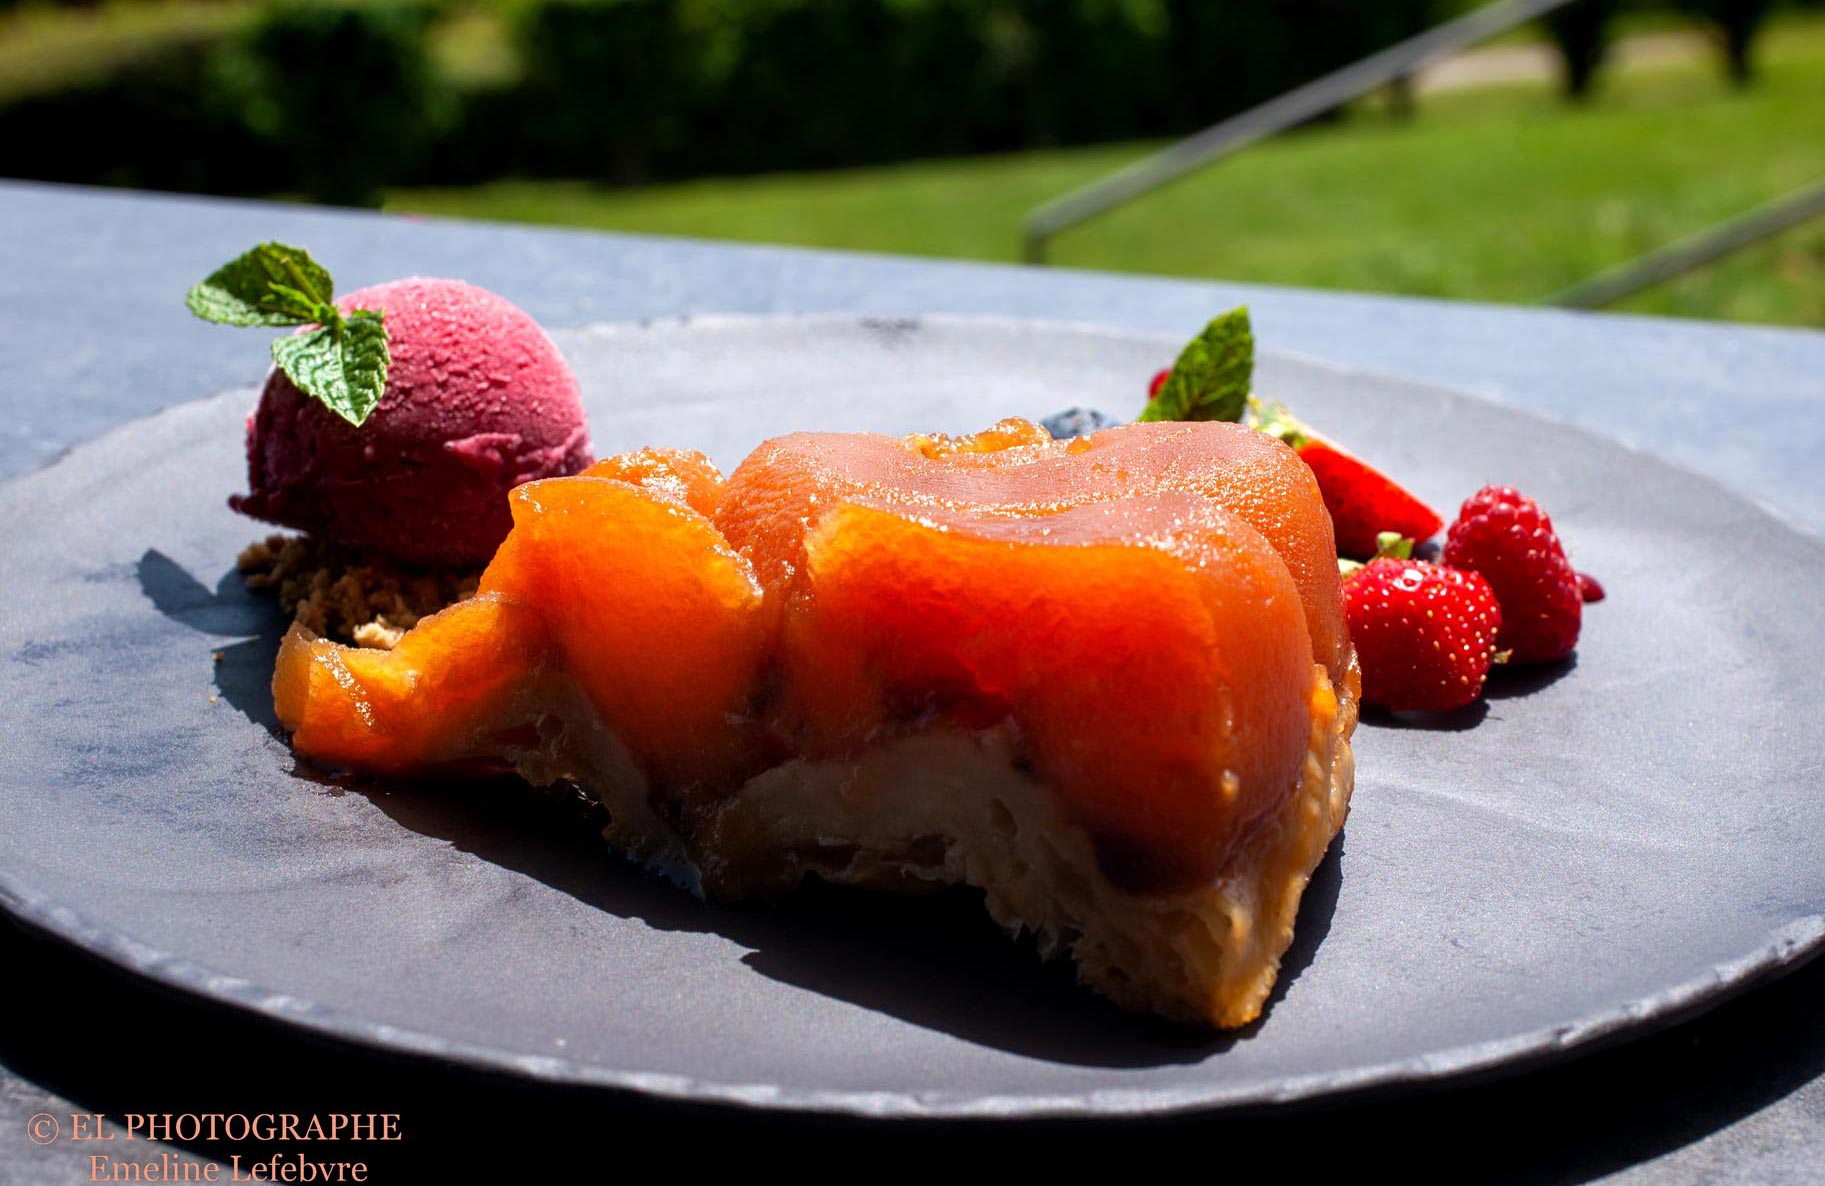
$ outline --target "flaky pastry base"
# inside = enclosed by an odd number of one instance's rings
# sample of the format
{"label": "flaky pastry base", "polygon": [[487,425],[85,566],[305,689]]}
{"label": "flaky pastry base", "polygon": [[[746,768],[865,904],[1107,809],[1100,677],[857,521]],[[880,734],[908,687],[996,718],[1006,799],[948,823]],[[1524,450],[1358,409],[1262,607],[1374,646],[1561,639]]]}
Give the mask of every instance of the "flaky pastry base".
{"label": "flaky pastry base", "polygon": [[1215,877],[1194,889],[1162,893],[1128,892],[1103,874],[1091,835],[1063,813],[1060,796],[1027,769],[1013,725],[1002,723],[973,733],[945,725],[886,740],[843,760],[790,759],[748,780],[735,791],[696,802],[678,801],[650,783],[583,698],[544,719],[539,746],[507,754],[525,778],[540,785],[568,779],[594,791],[612,819],[603,835],[616,847],[707,897],[727,901],[788,894],[808,873],[836,883],[909,893],[961,884],[982,889],[989,914],[1006,930],[1034,933],[1044,957],[1071,957],[1082,982],[1122,1005],[1199,1025],[1227,1028],[1245,1025],[1260,1015],[1292,937],[1301,893],[1346,818],[1355,775],[1351,743],[1358,712],[1356,668],[1340,689],[1315,665],[1310,737],[1299,783],[1275,811],[1242,828]]}

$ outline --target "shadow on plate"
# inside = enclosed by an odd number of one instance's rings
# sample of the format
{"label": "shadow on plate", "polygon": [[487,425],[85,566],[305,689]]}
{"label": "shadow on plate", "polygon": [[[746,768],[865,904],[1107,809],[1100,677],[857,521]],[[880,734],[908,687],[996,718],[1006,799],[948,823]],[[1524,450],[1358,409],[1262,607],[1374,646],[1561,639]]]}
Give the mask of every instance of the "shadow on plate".
{"label": "shadow on plate", "polygon": [[1492,668],[1481,698],[1469,705],[1450,711],[1394,711],[1373,707],[1363,707],[1360,720],[1363,724],[1380,728],[1445,732],[1458,732],[1475,728],[1489,715],[1491,701],[1525,698],[1545,689],[1573,672],[1577,666],[1576,653],[1550,665],[1509,668],[1499,667]]}
{"label": "shadow on plate", "polygon": [[273,599],[248,591],[238,570],[230,570],[210,589],[162,552],[149,548],[135,564],[135,574],[143,594],[162,615],[207,635],[240,639],[217,648],[214,679],[221,698],[278,739],[285,739],[273,709],[272,672],[279,644],[288,625]]}
{"label": "shadow on plate", "polygon": [[1415,730],[1441,732],[1460,732],[1474,728],[1484,720],[1488,713],[1486,700],[1480,699],[1464,707],[1448,711],[1394,711],[1372,706],[1362,707],[1359,723],[1369,726],[1398,730]]}
{"label": "shadow on plate", "polygon": [[[1012,941],[988,917],[979,892],[960,886],[914,897],[875,893],[812,880],[781,902],[731,905],[702,901],[645,869],[615,858],[598,835],[607,816],[573,791],[532,788],[515,778],[437,785],[342,780],[347,790],[362,794],[400,825],[543,883],[590,906],[662,930],[718,934],[749,949],[742,962],[763,976],[978,1044],[1048,1061],[1087,1066],[1135,1068],[1199,1062],[1253,1036],[1266,1020],[1221,1036],[1121,1010],[1077,984],[1067,960],[1041,961],[1030,937]],[[1298,926],[1268,1010],[1309,965],[1330,924],[1342,879],[1341,836],[1314,876],[1300,910]]]}
{"label": "shadow on plate", "polygon": [[1485,698],[1492,700],[1523,698],[1547,688],[1573,672],[1578,667],[1578,658],[1575,652],[1559,662],[1537,666],[1502,667],[1493,669],[1485,686]]}

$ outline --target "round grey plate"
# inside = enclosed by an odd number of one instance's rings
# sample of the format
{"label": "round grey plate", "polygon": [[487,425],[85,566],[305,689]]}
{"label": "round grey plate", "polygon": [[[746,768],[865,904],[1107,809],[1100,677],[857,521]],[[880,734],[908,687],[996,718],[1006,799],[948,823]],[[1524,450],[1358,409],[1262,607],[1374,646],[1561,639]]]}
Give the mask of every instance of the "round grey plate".
{"label": "round grey plate", "polygon": [[[1268,352],[1257,385],[1447,509],[1489,480],[1517,484],[1549,507],[1579,567],[1601,576],[1611,596],[1590,609],[1575,663],[1497,682],[1485,707],[1425,723],[1368,718],[1357,735],[1359,775],[1350,821],[1306,895],[1297,940],[1265,1018],[1243,1032],[1211,1039],[1114,1010],[1000,935],[966,891],[912,902],[824,890],[772,909],[709,906],[609,855],[570,806],[514,786],[343,786],[297,769],[273,722],[267,684],[280,623],[270,604],[243,593],[232,562],[260,529],[225,509],[241,482],[246,391],[188,404],[118,430],[0,491],[0,781],[0,900],[23,919],[157,980],[352,1040],[562,1080],[703,1100],[870,1114],[1110,1114],[1268,1103],[1521,1065],[1693,1011],[1812,953],[1825,930],[1825,810],[1816,722],[1825,652],[1825,547],[1705,480],[1579,431],[1448,392]],[[1080,403],[1130,413],[1177,342],[1080,326],[936,317],[892,322],[829,318],[715,319],[585,329],[556,336],[583,378],[599,453],[652,444],[702,448],[728,468],[764,437],[799,428],[962,431]]]}

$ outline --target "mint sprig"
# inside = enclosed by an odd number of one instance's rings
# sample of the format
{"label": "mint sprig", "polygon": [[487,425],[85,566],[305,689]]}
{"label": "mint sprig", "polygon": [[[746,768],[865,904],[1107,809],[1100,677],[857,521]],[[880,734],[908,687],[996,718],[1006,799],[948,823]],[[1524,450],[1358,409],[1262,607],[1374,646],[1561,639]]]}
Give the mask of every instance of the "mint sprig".
{"label": "mint sprig", "polygon": [[363,424],[384,393],[390,358],[382,311],[359,309],[345,315],[333,304],[333,283],[329,272],[314,261],[304,249],[275,242],[261,244],[219,268],[185,295],[191,313],[208,321],[235,326],[319,326],[306,334],[281,337],[272,344],[272,358],[294,385],[357,427]]}
{"label": "mint sprig", "polygon": [[1240,422],[1247,406],[1254,362],[1254,341],[1246,307],[1239,307],[1215,318],[1182,350],[1168,377],[1140,415],[1139,421],[1208,420]]}

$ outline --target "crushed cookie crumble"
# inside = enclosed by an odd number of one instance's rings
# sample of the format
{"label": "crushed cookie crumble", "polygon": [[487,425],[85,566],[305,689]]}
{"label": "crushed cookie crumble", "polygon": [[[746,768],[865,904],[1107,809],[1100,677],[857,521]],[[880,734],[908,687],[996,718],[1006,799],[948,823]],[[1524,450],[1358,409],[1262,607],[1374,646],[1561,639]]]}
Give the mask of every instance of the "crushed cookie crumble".
{"label": "crushed cookie crumble", "polygon": [[236,561],[249,589],[275,592],[281,609],[315,634],[368,648],[392,649],[403,635],[422,618],[476,594],[480,570],[438,571],[416,570],[309,537],[274,535],[248,546]]}

